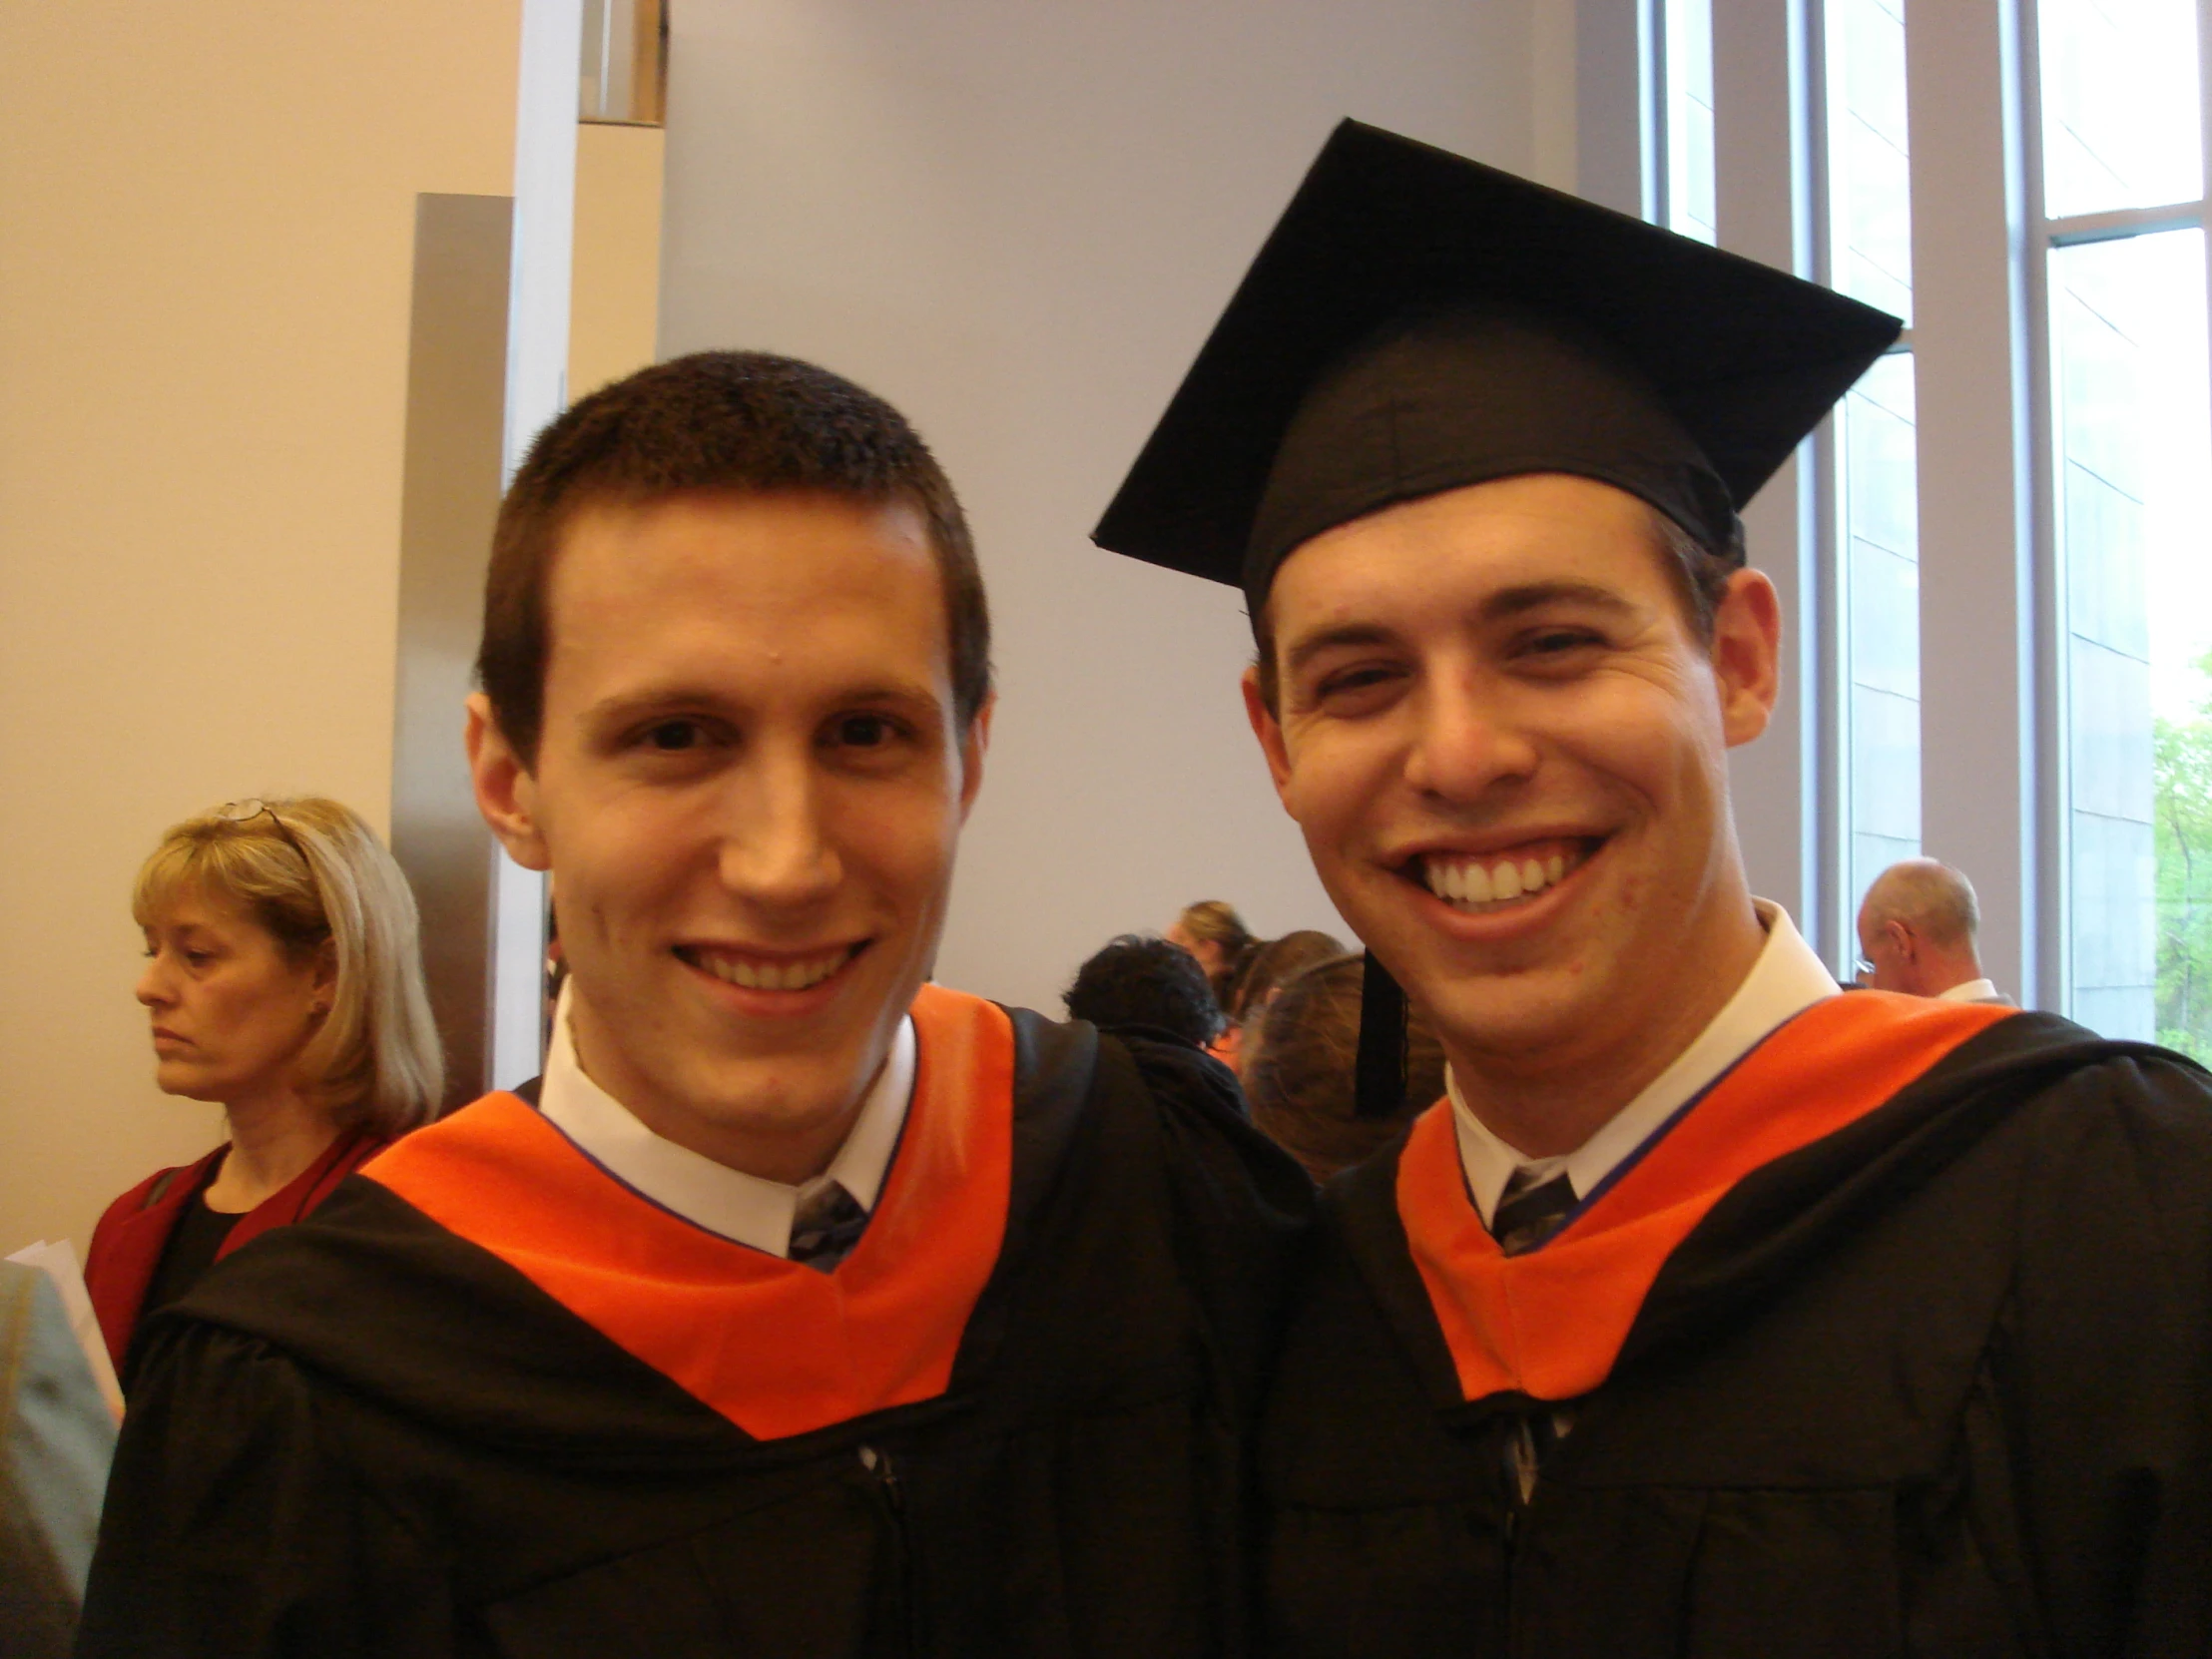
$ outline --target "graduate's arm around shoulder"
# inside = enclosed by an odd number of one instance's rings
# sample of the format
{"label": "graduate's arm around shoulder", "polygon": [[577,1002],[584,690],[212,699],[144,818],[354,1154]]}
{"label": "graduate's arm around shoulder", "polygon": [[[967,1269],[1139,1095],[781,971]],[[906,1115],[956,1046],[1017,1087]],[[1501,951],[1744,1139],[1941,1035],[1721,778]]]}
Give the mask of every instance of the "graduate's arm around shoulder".
{"label": "graduate's arm around shoulder", "polygon": [[2057,1652],[2162,1655],[2212,1651],[2212,1076],[2181,1058],[2138,1049],[2077,1072],[2031,1105],[2029,1156],[2018,1219],[2018,1273],[1995,1360],[2020,1441],[2010,1460],[2022,1487],[2023,1544],[2038,1581],[2037,1600]]}
{"label": "graduate's arm around shoulder", "polygon": [[1303,1167],[1249,1122],[1234,1074],[1213,1057],[1181,1044],[1132,1034],[1108,1041],[1124,1048],[1157,1107],[1183,1270],[1207,1320],[1244,1413],[1256,1410],[1285,1328],[1316,1218],[1317,1191]]}
{"label": "graduate's arm around shoulder", "polygon": [[313,1375],[263,1340],[167,1313],[146,1334],[147,1354],[120,1438],[89,1581],[77,1652],[81,1659],[296,1659],[401,1654],[437,1659],[451,1651],[454,1626],[447,1578],[342,1447]]}

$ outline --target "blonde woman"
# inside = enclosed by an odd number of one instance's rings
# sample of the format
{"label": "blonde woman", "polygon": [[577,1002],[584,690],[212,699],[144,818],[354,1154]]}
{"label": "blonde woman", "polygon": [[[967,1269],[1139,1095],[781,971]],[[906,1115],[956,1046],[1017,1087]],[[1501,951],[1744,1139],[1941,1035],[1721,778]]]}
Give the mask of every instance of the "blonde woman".
{"label": "blonde woman", "polygon": [[1218,1003],[1226,994],[1229,978],[1257,942],[1234,907],[1224,900],[1203,900],[1187,905],[1163,936],[1197,958],[1214,986]]}
{"label": "blonde woman", "polygon": [[135,992],[150,1013],[158,1086],[170,1093],[223,1105],[227,1142],[192,1165],[158,1172],[111,1204],[93,1237],[85,1274],[105,1338],[128,1390],[130,1341],[141,1320],[185,1294],[213,1263],[261,1233],[306,1216],[361,1162],[433,1113],[442,1089],[442,1060],[422,981],[415,905],[403,873],[360,817],[336,801],[302,798],[233,803],[171,828],[139,872],[132,908],[146,938],[147,965]]}

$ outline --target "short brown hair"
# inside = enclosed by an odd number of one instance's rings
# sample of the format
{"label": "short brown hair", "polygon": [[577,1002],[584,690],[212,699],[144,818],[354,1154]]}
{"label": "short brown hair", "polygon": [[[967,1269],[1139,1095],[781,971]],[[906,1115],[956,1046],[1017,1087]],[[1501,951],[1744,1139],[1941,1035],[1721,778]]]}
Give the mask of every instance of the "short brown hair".
{"label": "short brown hair", "polygon": [[1259,1051],[1245,1071],[1244,1081],[1254,1123],[1322,1181],[1369,1157],[1444,1093],[1444,1059],[1439,1040],[1417,1009],[1408,1009],[1406,1091],[1396,1110],[1385,1117],[1362,1118],[1356,1109],[1356,1079],[1365,957],[1349,954],[1317,964],[1286,982],[1266,1011]]}
{"label": "short brown hair", "polygon": [[[1651,532],[1694,635],[1703,647],[1712,647],[1717,610],[1733,574],[1747,563],[1741,519],[1732,520],[1729,535],[1722,545],[1708,545],[1667,514],[1647,505]],[[1280,715],[1279,687],[1271,608],[1266,604],[1252,619],[1256,642],[1256,665],[1262,701],[1271,715]]]}
{"label": "short brown hair", "polygon": [[1223,1011],[1232,1021],[1242,1023],[1261,1013],[1267,1000],[1288,981],[1318,963],[1345,954],[1344,942],[1319,929],[1301,929],[1258,944],[1246,954],[1231,986]]}
{"label": "short brown hair", "polygon": [[724,490],[752,494],[819,493],[869,504],[908,503],[923,516],[944,592],[954,712],[961,728],[970,725],[990,693],[989,619],[984,591],[964,513],[943,470],[908,422],[888,403],[832,372],[795,359],[759,352],[718,351],[693,354],[645,369],[583,398],[539,434],[500,505],[487,581],[477,674],[501,733],[527,766],[534,767],[542,730],[545,677],[550,653],[548,597],[560,536],[574,512],[588,503],[640,503],[687,492]]}
{"label": "short brown hair", "polygon": [[188,891],[237,908],[270,933],[289,960],[298,965],[327,947],[335,969],[331,1007],[300,1056],[303,1069],[315,1079],[319,1100],[338,1127],[392,1137],[429,1120],[443,1091],[443,1057],[422,978],[415,900],[403,872],[364,821],[342,804],[320,796],[272,799],[248,817],[212,812],[174,825],[141,867],[133,892],[133,917],[146,926],[175,895]]}

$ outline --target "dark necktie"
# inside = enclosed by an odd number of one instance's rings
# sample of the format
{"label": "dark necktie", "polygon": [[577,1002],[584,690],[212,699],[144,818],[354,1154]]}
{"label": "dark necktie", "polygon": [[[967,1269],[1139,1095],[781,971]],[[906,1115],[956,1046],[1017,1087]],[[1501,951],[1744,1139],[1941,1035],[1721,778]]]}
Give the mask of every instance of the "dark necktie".
{"label": "dark necktie", "polygon": [[[1526,1169],[1517,1169],[1509,1180],[1492,1217],[1491,1231],[1505,1257],[1513,1257],[1539,1247],[1560,1231],[1578,1201],[1567,1174],[1562,1171],[1545,1180],[1534,1180]],[[1542,1458],[1571,1425],[1571,1406],[1538,1409],[1517,1421],[1505,1447],[1507,1472],[1524,1504],[1532,1498]]]}
{"label": "dark necktie", "polygon": [[832,1181],[803,1200],[794,1216],[789,1248],[789,1259],[824,1273],[831,1273],[858,1243],[869,1216],[842,1186]]}
{"label": "dark necktie", "polygon": [[1562,1171],[1543,1181],[1534,1181],[1526,1169],[1517,1169],[1510,1178],[1495,1209],[1490,1230],[1505,1257],[1517,1256],[1539,1247],[1558,1233],[1578,1201],[1568,1175]]}

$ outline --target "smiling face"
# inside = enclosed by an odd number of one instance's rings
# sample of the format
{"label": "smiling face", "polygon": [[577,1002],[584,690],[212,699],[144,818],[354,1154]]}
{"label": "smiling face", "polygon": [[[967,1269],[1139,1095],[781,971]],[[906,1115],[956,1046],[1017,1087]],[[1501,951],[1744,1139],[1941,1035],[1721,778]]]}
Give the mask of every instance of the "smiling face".
{"label": "smiling face", "polygon": [[522,768],[478,698],[471,701],[470,746],[481,807],[518,861],[555,872],[578,1055],[589,1075],[658,1133],[733,1167],[783,1181],[805,1180],[832,1157],[935,955],[960,828],[978,785],[989,710],[963,733],[954,719],[941,582],[917,513],[819,495],[691,493],[628,506],[585,506],[566,525],[551,583],[543,730],[533,771]]}
{"label": "smiling face", "polygon": [[1600,482],[1537,474],[1470,486],[1383,510],[1315,537],[1281,566],[1269,600],[1279,684],[1279,719],[1247,675],[1247,702],[1280,793],[1336,905],[1435,1023],[1462,1084],[1484,1077],[1539,1079],[1570,1071],[1617,1109],[1709,1021],[1752,965],[1760,942],[1728,814],[1725,749],[1762,731],[1773,698],[1776,630],[1772,590],[1757,573],[1738,573],[1720,606],[1710,650],[1693,633],[1641,502]]}
{"label": "smiling face", "polygon": [[329,964],[316,958],[294,962],[272,933],[241,909],[189,888],[173,892],[152,910],[144,930],[148,961],[135,993],[151,1014],[157,1085],[166,1093],[242,1107],[296,1092],[298,1056],[312,1035],[330,992]]}

